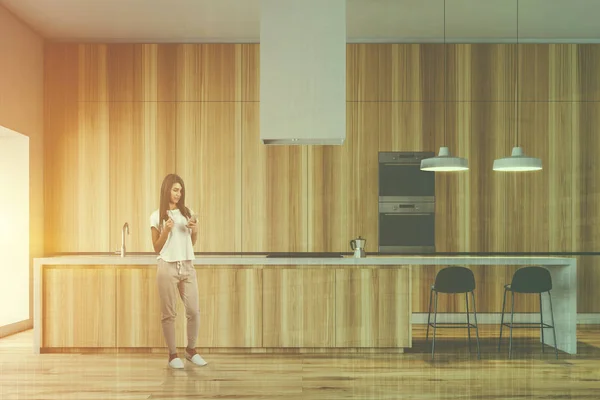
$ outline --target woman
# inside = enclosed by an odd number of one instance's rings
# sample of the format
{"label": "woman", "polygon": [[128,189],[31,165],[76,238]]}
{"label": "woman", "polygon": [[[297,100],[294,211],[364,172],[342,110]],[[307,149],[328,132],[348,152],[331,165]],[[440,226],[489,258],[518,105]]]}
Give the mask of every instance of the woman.
{"label": "woman", "polygon": [[169,351],[169,366],[178,369],[184,368],[184,364],[177,354],[175,334],[175,326],[177,294],[179,294],[185,306],[187,321],[187,333],[188,345],[185,351],[185,358],[195,364],[202,366],[207,364],[200,355],[196,353],[195,344],[199,330],[199,304],[196,272],[193,264],[194,256],[193,246],[197,239],[197,218],[185,205],[185,186],[183,181],[178,175],[170,174],[164,178],[161,188],[159,209],[151,213],[150,220],[153,246],[158,255],[157,281],[161,307],[161,319],[163,332]]}

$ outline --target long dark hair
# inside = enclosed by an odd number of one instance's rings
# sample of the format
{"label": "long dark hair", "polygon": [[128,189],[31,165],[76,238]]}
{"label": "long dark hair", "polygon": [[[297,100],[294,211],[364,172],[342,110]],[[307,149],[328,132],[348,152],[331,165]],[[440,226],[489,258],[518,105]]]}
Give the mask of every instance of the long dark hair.
{"label": "long dark hair", "polygon": [[169,205],[171,197],[171,191],[174,184],[178,182],[181,186],[181,196],[177,205],[177,207],[183,215],[189,219],[191,216],[189,209],[185,205],[185,186],[181,177],[175,174],[168,174],[163,180],[161,187],[159,215],[160,215],[160,222],[166,221],[169,217],[167,212],[170,208]]}

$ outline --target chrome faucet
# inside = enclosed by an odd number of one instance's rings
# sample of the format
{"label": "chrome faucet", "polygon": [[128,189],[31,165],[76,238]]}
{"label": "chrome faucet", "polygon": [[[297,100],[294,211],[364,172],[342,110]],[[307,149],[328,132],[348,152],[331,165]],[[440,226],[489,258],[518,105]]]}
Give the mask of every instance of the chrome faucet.
{"label": "chrome faucet", "polygon": [[126,252],[125,239],[125,232],[126,230],[128,235],[129,233],[129,226],[127,222],[123,225],[122,230],[122,241],[120,253],[121,257],[125,257]]}

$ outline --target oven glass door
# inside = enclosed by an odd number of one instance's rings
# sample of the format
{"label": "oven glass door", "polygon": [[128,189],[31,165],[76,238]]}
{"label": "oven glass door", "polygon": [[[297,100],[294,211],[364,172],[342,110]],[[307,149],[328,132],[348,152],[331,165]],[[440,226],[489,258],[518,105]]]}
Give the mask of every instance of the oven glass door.
{"label": "oven glass door", "polygon": [[379,217],[379,242],[380,252],[433,252],[435,249],[435,213],[390,213],[380,212]]}
{"label": "oven glass door", "polygon": [[397,198],[412,199],[426,198],[435,196],[435,173],[428,171],[420,171],[420,164],[407,164],[379,163],[379,193],[380,201],[386,201],[386,199]]}

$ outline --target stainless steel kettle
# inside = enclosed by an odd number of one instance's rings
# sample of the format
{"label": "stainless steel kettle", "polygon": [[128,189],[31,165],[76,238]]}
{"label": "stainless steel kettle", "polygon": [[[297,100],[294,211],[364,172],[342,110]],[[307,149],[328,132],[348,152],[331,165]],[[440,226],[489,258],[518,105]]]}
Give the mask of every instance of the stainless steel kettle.
{"label": "stainless steel kettle", "polygon": [[357,258],[362,258],[366,257],[365,247],[366,245],[366,239],[365,239],[360,236],[359,237],[350,241],[350,246],[351,248],[354,252],[354,257]]}

